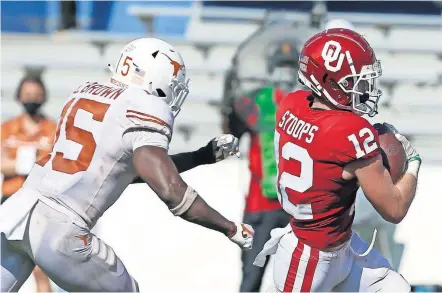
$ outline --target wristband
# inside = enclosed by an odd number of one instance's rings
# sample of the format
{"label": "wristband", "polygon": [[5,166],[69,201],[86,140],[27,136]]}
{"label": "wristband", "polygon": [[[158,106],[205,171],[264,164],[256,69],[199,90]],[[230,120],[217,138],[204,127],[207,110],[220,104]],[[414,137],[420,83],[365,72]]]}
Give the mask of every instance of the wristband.
{"label": "wristband", "polygon": [[410,174],[416,178],[417,180],[421,163],[421,159],[419,156],[415,156],[415,157],[410,158],[408,162],[408,165],[406,173]]}

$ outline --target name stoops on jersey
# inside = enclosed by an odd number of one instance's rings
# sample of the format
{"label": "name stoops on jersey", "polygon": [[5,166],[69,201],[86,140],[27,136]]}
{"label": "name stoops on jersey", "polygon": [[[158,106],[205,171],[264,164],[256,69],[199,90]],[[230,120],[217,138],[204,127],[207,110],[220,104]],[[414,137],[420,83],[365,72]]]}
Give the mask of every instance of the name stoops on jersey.
{"label": "name stoops on jersey", "polygon": [[305,138],[305,142],[310,143],[313,141],[315,132],[319,129],[319,127],[311,124],[300,119],[293,114],[288,110],[287,110],[281,118],[280,122],[279,122],[278,126],[289,135],[300,140]]}
{"label": "name stoops on jersey", "polygon": [[89,82],[84,85],[82,85],[73,92],[73,94],[80,93],[85,93],[94,95],[98,95],[102,97],[112,99],[116,99],[124,92],[125,88],[115,88],[97,83],[98,82],[94,82],[92,83]]}

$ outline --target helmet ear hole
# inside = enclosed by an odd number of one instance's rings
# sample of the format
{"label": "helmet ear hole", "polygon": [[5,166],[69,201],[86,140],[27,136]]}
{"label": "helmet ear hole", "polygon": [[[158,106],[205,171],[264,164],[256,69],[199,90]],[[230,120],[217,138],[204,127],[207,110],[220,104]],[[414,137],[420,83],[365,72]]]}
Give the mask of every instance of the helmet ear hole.
{"label": "helmet ear hole", "polygon": [[164,98],[162,97],[166,97],[166,94],[159,88],[157,88],[156,91],[158,95],[158,96]]}
{"label": "helmet ear hole", "polygon": [[340,89],[337,83],[333,80],[329,80],[329,84],[332,89],[335,90],[336,90]]}

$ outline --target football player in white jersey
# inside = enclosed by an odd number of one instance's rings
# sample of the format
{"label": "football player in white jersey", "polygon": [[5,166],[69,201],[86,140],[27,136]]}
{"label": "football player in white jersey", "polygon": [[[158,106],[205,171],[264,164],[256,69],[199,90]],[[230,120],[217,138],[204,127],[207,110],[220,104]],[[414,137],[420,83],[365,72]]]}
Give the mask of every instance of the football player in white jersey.
{"label": "football player in white jersey", "polygon": [[253,228],[245,224],[236,224],[226,219],[206,203],[195,190],[183,181],[178,173],[199,165],[218,161],[238,151],[237,139],[229,135],[220,136],[198,151],[170,157],[167,152],[171,138],[174,120],[189,92],[184,63],[179,53],[168,43],[154,38],[142,38],[131,42],[124,47],[114,66],[110,66],[113,75],[109,83],[89,82],[81,86],[71,94],[62,111],[52,152],[36,163],[23,187],[10,200],[0,207],[1,257],[1,292],[18,291],[36,264],[60,287],[68,291],[139,291],[138,286],[112,248],[89,231],[106,210],[112,205],[131,182],[146,182],[175,216],[225,234],[229,239],[244,249],[250,249],[253,241]]}

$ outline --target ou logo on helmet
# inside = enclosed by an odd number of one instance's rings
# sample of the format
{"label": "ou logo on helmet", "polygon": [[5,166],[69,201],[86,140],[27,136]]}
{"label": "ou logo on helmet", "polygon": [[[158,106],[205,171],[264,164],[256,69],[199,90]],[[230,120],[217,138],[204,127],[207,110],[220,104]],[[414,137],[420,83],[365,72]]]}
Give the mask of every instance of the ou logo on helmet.
{"label": "ou logo on helmet", "polygon": [[[340,52],[342,48],[339,42],[331,40],[327,42],[326,42],[323,48],[321,55],[325,62],[324,64],[327,70],[334,72],[336,72],[341,69],[345,56],[346,55]],[[334,62],[337,61],[336,65],[333,65],[329,64]]]}

